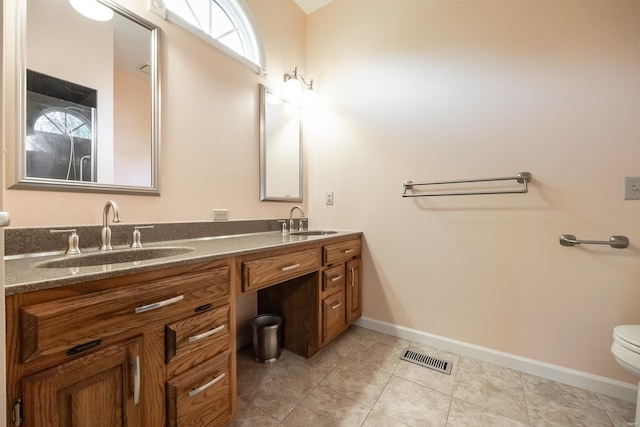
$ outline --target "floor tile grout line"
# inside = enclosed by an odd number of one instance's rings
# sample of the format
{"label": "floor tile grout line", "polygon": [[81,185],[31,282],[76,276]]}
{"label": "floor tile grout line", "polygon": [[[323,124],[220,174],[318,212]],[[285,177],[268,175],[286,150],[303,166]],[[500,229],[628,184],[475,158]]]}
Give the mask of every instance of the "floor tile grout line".
{"label": "floor tile grout line", "polygon": [[[364,424],[373,410],[376,404],[384,392],[389,383],[394,375],[392,372],[387,379],[387,380],[382,388],[381,392],[378,395],[376,399],[373,403],[363,423]],[[396,371],[398,365],[395,366],[393,371],[395,372],[395,369]],[[385,416],[389,417],[388,415],[384,414]],[[391,417],[389,418],[393,418],[395,421],[395,418]],[[396,420],[400,422],[402,421],[398,420]]]}
{"label": "floor tile grout line", "polygon": [[532,425],[530,413],[529,408],[530,406],[526,390],[524,384],[523,372],[522,374],[521,371],[519,376],[522,387],[525,403],[527,419],[527,423],[530,427]]}
{"label": "floor tile grout line", "polygon": [[[453,380],[453,385],[451,388],[451,393],[449,396],[450,400],[449,402],[449,406],[445,423],[445,427],[449,425],[449,421],[451,414],[451,409],[453,402],[453,395],[455,390],[455,386],[458,380],[458,374],[460,370],[460,363],[461,355],[457,354],[458,358],[456,369],[455,376]],[[451,353],[454,354],[456,353]]]}

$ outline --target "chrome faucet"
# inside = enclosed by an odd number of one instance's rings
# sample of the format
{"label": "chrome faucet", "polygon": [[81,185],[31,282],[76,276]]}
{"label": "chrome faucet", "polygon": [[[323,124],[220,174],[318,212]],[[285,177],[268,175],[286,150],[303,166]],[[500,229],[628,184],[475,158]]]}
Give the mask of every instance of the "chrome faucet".
{"label": "chrome faucet", "polygon": [[103,212],[103,226],[101,232],[101,242],[100,251],[109,251],[113,249],[111,245],[111,230],[108,223],[108,214],[111,207],[113,211],[113,223],[117,223],[121,222],[119,212],[119,208],[116,202],[110,199],[105,205]]}
{"label": "chrome faucet", "polygon": [[297,205],[290,209],[289,226],[289,232],[293,232],[294,223],[293,214],[296,209],[300,211],[300,215],[301,215],[299,222],[299,230],[300,232],[303,228],[302,229],[303,218],[305,218],[305,216],[304,212],[301,207]]}

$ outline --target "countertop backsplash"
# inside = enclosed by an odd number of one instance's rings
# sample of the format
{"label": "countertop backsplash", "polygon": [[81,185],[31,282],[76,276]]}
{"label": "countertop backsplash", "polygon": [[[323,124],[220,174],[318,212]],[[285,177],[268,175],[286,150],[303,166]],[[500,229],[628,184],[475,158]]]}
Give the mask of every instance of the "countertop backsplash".
{"label": "countertop backsplash", "polygon": [[[130,245],[132,241],[132,234],[135,226],[143,226],[152,225],[154,228],[141,229],[143,244],[147,243],[187,239],[277,231],[281,230],[282,226],[279,219],[263,219],[259,220],[181,222],[163,223],[127,223],[109,224],[112,231],[112,246],[119,246]],[[6,228],[4,233],[5,241],[5,256],[35,253],[64,252],[67,247],[68,237],[67,233],[53,234],[49,231],[53,229],[75,229],[79,237],[79,246],[81,250],[87,248],[98,248],[100,244],[101,225]],[[299,222],[295,219],[296,227]]]}

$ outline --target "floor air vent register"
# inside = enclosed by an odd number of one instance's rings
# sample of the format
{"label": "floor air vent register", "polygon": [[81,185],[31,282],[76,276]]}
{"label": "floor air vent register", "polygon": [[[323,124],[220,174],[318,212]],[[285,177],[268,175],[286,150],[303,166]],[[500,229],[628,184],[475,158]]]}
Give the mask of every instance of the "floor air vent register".
{"label": "floor air vent register", "polygon": [[400,359],[411,362],[418,365],[429,368],[436,371],[449,375],[451,374],[452,364],[451,362],[446,361],[427,355],[423,354],[407,349],[401,353]]}

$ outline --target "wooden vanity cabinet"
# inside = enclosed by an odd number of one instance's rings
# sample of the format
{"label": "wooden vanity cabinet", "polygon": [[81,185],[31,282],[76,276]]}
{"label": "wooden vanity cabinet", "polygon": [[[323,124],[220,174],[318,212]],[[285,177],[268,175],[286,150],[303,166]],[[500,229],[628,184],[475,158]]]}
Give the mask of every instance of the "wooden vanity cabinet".
{"label": "wooden vanity cabinet", "polygon": [[[7,369],[8,425],[37,426],[116,426],[225,426],[235,413],[235,313],[231,280],[233,266],[228,260],[190,265],[44,290],[6,296],[8,358]],[[16,424],[11,416],[22,419],[21,424]]]}
{"label": "wooden vanity cabinet", "polygon": [[272,313],[283,316],[284,346],[287,350],[306,357],[312,356],[343,332],[354,321],[361,316],[362,308],[361,263],[361,238],[351,238],[300,246],[296,249],[277,250],[241,257],[237,260],[236,269],[239,273],[238,280],[238,292],[249,292],[258,289],[258,314]]}
{"label": "wooden vanity cabinet", "polygon": [[[361,239],[353,239],[335,243],[327,244],[322,247],[323,269],[323,274],[325,278],[320,294],[322,308],[320,322],[322,329],[322,337],[321,346],[324,346],[341,333],[354,321],[361,316],[362,308],[361,268]],[[329,282],[335,285],[330,287]]]}

